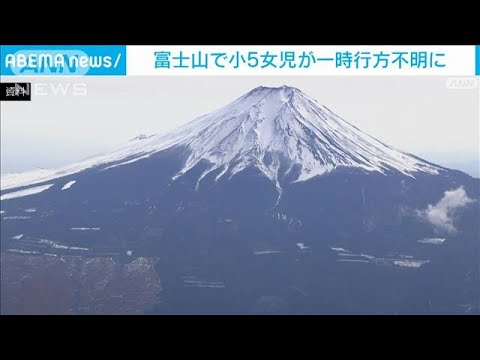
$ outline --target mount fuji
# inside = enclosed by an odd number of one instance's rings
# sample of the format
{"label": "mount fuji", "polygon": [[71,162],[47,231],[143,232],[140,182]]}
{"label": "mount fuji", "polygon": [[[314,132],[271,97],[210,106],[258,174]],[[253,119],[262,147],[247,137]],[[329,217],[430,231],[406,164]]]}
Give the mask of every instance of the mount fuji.
{"label": "mount fuji", "polygon": [[[138,136],[113,152],[93,157],[64,168],[3,175],[1,181],[1,232],[2,256],[15,256],[20,259],[51,256],[60,259],[90,259],[106,258],[128,267],[136,261],[151,266],[162,285],[157,290],[158,299],[148,306],[139,306],[143,312],[168,313],[455,313],[478,311],[479,284],[478,264],[480,180],[458,171],[442,167],[390,146],[363,132],[296,88],[284,86],[278,88],[258,87],[225,106],[164,134]],[[94,312],[90,301],[83,305],[86,312]]]}
{"label": "mount fuji", "polygon": [[187,155],[184,165],[172,179],[175,180],[204,161],[210,164],[198,179],[198,184],[208,174],[216,172],[216,181],[224,176],[230,177],[249,167],[254,167],[269,179],[280,189],[282,181],[304,181],[342,167],[354,168],[385,173],[395,171],[410,176],[417,172],[437,175],[442,168],[388,146],[361,131],[295,88],[284,86],[277,88],[258,87],[224,107],[193,121],[166,135],[138,136],[127,146],[105,156],[96,157],[52,173],[45,171],[19,175],[8,175],[3,178],[3,190],[70,174],[90,168],[102,166],[106,169],[131,163],[143,159],[163,150],[176,147],[185,147]]}

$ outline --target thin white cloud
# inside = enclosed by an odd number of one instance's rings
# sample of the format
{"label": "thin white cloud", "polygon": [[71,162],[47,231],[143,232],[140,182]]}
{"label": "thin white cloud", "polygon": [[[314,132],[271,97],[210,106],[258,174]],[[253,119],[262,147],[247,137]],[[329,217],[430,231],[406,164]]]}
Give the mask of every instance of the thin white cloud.
{"label": "thin white cloud", "polygon": [[417,214],[422,218],[430,222],[438,233],[439,232],[455,233],[456,229],[453,223],[453,218],[456,211],[474,201],[469,198],[463,187],[460,187],[454,190],[445,191],[443,198],[433,205],[429,204],[425,210],[418,211]]}

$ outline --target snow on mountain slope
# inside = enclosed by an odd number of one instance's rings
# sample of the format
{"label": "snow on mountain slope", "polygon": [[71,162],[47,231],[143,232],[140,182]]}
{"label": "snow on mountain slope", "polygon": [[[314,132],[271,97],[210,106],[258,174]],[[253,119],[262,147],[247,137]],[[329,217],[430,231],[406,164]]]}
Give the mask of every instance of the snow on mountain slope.
{"label": "snow on mountain slope", "polygon": [[278,88],[258,87],[222,108],[200,117],[166,134],[137,137],[123,147],[111,153],[94,157],[64,168],[50,171],[44,170],[20,174],[8,174],[2,177],[1,186],[2,190],[48,181],[95,167],[106,169],[127,164],[148,157],[157,152],[176,146],[185,146],[187,156],[183,167],[173,179],[180,177],[202,161],[207,161],[209,165],[198,181],[211,172],[217,171],[216,179],[226,176],[230,177],[250,166],[257,168],[280,188],[281,177],[295,169],[295,181],[304,181],[333,170],[338,167],[360,168],[366,171],[377,171],[385,174],[394,170],[412,177],[416,171],[436,175],[442,168],[386,145],[361,131],[294,87],[283,86]]}

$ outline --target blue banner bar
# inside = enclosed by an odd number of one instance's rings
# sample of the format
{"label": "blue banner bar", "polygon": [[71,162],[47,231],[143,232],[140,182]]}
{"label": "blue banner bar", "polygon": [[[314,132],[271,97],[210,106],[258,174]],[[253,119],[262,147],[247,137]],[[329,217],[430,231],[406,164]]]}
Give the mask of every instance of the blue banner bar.
{"label": "blue banner bar", "polygon": [[475,48],[475,73],[478,77],[480,74],[480,45],[476,45]]}
{"label": "blue banner bar", "polygon": [[109,76],[114,75],[119,76],[126,75],[126,46],[107,45],[103,46],[96,45],[92,46],[87,46],[65,45],[57,46],[46,45],[42,46],[38,45],[31,46],[25,45],[17,45],[13,46],[0,46],[0,75],[35,76],[41,75],[60,76],[74,76],[78,75],[101,76]]}

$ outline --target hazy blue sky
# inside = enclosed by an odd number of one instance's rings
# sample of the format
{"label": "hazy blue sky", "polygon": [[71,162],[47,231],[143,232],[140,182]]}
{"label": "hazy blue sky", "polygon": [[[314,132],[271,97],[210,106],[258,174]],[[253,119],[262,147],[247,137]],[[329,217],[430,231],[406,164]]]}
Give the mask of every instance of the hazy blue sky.
{"label": "hazy blue sky", "polygon": [[[446,78],[440,77],[183,77],[91,77],[60,79],[64,87],[68,86],[67,95],[55,95],[49,84],[59,84],[58,78],[38,77],[25,79],[42,87],[34,90],[31,102],[3,102],[1,108],[1,173],[60,166],[109,150],[141,133],[151,134],[166,131],[226,104],[257,86],[280,86],[284,84],[294,86],[316,99],[349,122],[386,143],[443,165],[456,167],[472,173],[478,173],[479,134],[479,88],[472,90],[453,90],[446,87]],[[73,96],[72,89],[86,83],[87,96]],[[2,81],[21,80],[5,77]]]}

